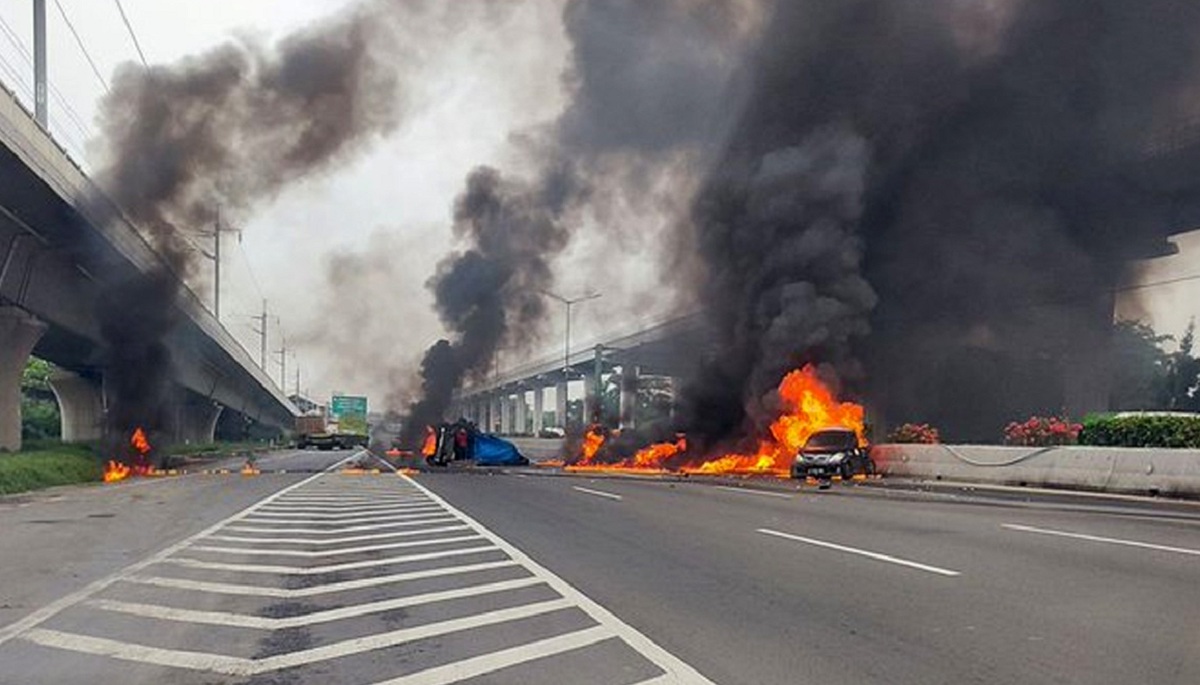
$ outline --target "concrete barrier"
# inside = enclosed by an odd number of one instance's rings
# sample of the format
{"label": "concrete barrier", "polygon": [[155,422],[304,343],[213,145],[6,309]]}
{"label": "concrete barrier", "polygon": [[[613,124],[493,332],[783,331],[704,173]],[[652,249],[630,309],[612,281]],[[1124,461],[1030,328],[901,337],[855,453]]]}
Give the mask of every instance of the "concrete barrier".
{"label": "concrete barrier", "polygon": [[885,475],[928,479],[1025,486],[1054,487],[1095,491],[1200,498],[1200,450],[1071,446],[1046,448],[968,445],[913,445],[883,444],[871,448],[879,472]]}

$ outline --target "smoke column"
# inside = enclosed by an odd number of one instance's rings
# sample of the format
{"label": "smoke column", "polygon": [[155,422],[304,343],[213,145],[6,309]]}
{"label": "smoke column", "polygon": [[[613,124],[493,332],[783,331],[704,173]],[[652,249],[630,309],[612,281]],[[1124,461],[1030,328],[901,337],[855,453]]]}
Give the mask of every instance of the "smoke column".
{"label": "smoke column", "polygon": [[681,244],[694,242],[702,265],[683,286],[701,292],[720,338],[716,354],[687,388],[682,415],[685,427],[701,444],[714,445],[759,433],[771,416],[771,392],[784,370],[811,361],[889,421],[919,420],[940,423],[953,438],[996,438],[1004,422],[1031,411],[1083,411],[1104,403],[1104,351],[1111,318],[1111,290],[1126,260],[1153,252],[1171,226],[1169,182],[1143,172],[1152,137],[1195,110],[1200,6],[1168,0],[1075,2],[1070,0],[900,3],[886,0],[778,1],[750,71],[751,97],[717,171],[709,178],[681,232]]}
{"label": "smoke column", "polygon": [[121,436],[140,423],[153,430],[168,428],[167,403],[171,362],[166,341],[176,323],[183,279],[196,275],[195,253],[187,232],[212,231],[218,209],[226,216],[242,217],[292,183],[337,167],[398,126],[401,114],[400,69],[393,63],[399,52],[393,8],[382,0],[370,0],[353,5],[345,12],[297,32],[270,46],[241,39],[167,66],[127,64],[119,68],[99,111],[104,163],[97,179],[126,217],[148,234],[165,261],[163,269],[131,282],[112,284],[102,297],[101,326],[109,351],[105,373],[114,403],[111,426]]}
{"label": "smoke column", "polygon": [[454,234],[462,247],[446,257],[428,284],[435,297],[435,307],[452,339],[438,342],[427,351],[421,370],[421,399],[412,405],[402,442],[416,446],[426,425],[441,421],[462,381],[487,373],[500,350],[521,351],[538,341],[547,313],[543,290],[553,286],[552,264],[580,228],[621,231],[609,212],[620,202],[653,203],[644,189],[649,178],[665,175],[673,164],[687,168],[679,183],[690,182],[704,162],[701,148],[728,125],[729,75],[735,70],[748,34],[752,33],[757,16],[755,3],[712,0],[673,0],[666,2],[571,0],[564,5],[563,24],[572,45],[570,62],[562,76],[570,101],[559,118],[541,130],[524,133],[536,161],[529,181],[485,166],[471,172],[455,207]]}

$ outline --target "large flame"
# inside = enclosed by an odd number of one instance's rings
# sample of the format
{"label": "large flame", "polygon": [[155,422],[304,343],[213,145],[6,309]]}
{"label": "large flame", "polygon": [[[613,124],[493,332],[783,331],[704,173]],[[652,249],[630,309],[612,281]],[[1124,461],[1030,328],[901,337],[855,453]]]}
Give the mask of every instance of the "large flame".
{"label": "large flame", "polygon": [[861,444],[865,444],[864,410],[860,404],[837,401],[830,389],[818,378],[815,368],[810,365],[791,372],[784,377],[777,390],[782,412],[770,426],[770,435],[761,438],[756,452],[744,454],[734,453],[699,461],[680,458],[688,451],[686,436],[680,435],[674,443],[653,444],[637,452],[632,458],[614,463],[601,463],[595,458],[604,442],[603,432],[593,427],[584,437],[583,459],[567,469],[576,471],[658,473],[668,472],[672,461],[686,463],[677,471],[689,474],[754,474],[788,476],[793,458],[813,433],[824,428],[839,427],[855,430]]}
{"label": "large flame", "polygon": [[137,427],[131,435],[129,443],[133,450],[134,464],[126,464],[116,460],[108,460],[103,475],[103,481],[107,483],[119,482],[133,476],[156,475],[157,471],[149,464],[148,457],[153,448],[142,427]]}
{"label": "large flame", "polygon": [[437,435],[435,429],[431,426],[427,426],[424,440],[421,452],[423,456],[428,457],[434,456],[437,451]]}

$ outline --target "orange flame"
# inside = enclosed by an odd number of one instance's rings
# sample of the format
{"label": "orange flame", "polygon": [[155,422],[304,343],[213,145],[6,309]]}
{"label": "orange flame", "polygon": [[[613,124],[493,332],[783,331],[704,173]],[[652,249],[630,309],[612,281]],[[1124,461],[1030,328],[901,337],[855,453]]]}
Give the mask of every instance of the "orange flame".
{"label": "orange flame", "polygon": [[585,433],[583,437],[582,452],[582,458],[579,462],[580,465],[588,465],[593,463],[597,454],[605,442],[606,438],[600,426],[592,425]]}
{"label": "orange flame", "polygon": [[130,443],[139,456],[144,456],[148,455],[152,448],[142,428],[138,426],[133,433],[130,439]]}
{"label": "orange flame", "polygon": [[[791,372],[784,377],[777,390],[783,411],[770,426],[770,436],[760,439],[758,450],[748,454],[727,454],[678,469],[680,473],[714,475],[766,475],[787,476],[794,457],[812,434],[821,429],[839,427],[851,429],[858,435],[860,444],[866,444],[863,406],[854,403],[838,401],[828,387],[818,378],[815,368],[810,365]],[[666,473],[668,461],[687,450],[687,438],[681,434],[675,443],[662,443],[651,445],[637,452],[632,459],[610,464],[596,463],[592,459],[603,443],[603,435],[594,429],[584,436],[584,460],[566,469],[574,471],[597,472],[605,471],[651,473]]]}
{"label": "orange flame", "polygon": [[103,475],[103,482],[108,483],[118,482],[127,478],[132,474],[132,468],[114,460],[109,460],[106,465]]}
{"label": "orange flame", "polygon": [[426,426],[426,433],[421,451],[423,456],[428,457],[434,456],[437,451],[437,437],[436,432],[432,426]]}

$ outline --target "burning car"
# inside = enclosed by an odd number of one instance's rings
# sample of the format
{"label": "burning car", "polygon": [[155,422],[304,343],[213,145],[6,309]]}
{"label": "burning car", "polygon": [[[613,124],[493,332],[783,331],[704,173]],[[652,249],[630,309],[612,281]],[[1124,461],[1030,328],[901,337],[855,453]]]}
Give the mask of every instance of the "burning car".
{"label": "burning car", "polygon": [[861,444],[857,434],[852,428],[832,427],[816,431],[807,440],[794,459],[791,469],[792,478],[816,478],[826,485],[835,475],[847,481],[859,474],[868,475],[874,473],[874,463],[870,458],[868,448]]}

